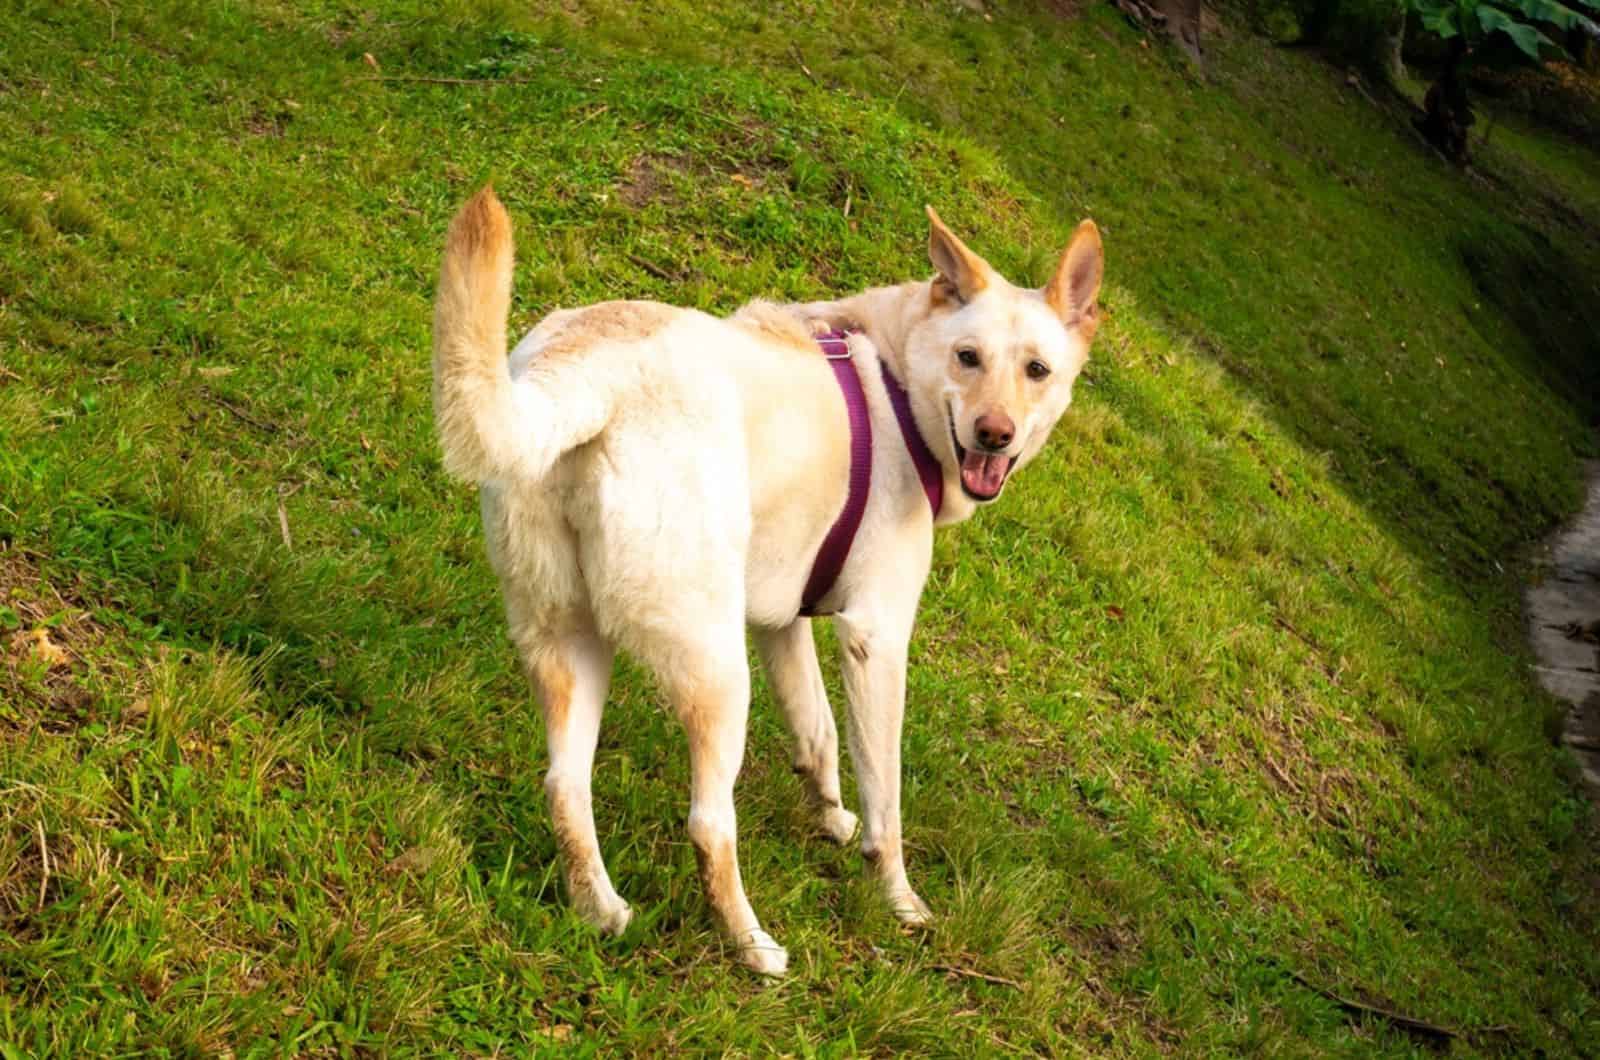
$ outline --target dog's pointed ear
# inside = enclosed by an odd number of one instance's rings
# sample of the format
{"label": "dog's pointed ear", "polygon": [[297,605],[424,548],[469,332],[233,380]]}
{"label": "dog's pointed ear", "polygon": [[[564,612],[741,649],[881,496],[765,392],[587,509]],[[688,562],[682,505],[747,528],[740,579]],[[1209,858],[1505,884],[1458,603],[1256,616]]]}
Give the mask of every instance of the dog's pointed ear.
{"label": "dog's pointed ear", "polygon": [[930,222],[929,259],[940,275],[935,280],[935,293],[947,296],[964,303],[982,291],[989,283],[992,271],[989,265],[948,229],[931,205],[925,207]]}
{"label": "dog's pointed ear", "polygon": [[1087,330],[1090,338],[1098,322],[1097,299],[1103,275],[1103,250],[1098,228],[1092,220],[1084,219],[1078,226],[1062,257],[1055,274],[1043,291],[1045,299],[1056,311],[1064,325]]}

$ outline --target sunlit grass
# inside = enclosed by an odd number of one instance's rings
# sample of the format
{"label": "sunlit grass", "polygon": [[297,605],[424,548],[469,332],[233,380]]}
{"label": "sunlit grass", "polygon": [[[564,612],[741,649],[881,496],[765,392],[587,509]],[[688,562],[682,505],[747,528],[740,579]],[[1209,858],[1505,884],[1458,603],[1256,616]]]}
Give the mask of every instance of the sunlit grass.
{"label": "sunlit grass", "polygon": [[[1109,9],[1066,22],[1026,6],[808,4],[749,10],[676,3],[555,7],[397,5],[376,16],[328,3],[116,9],[13,4],[0,54],[0,991],[0,1043],[16,1054],[625,1051],[1411,1054],[1424,1044],[1378,1019],[1353,1017],[1307,983],[1459,1029],[1470,1050],[1566,1055],[1593,1047],[1600,973],[1585,820],[1519,642],[1516,549],[1569,507],[1596,362],[1594,155],[1527,129],[1493,137],[1478,180],[1448,170],[1331,71],[1222,27],[1204,81],[1149,48]],[[1108,317],[1087,376],[1050,449],[995,509],[939,539],[909,676],[905,804],[911,875],[942,919],[930,934],[902,934],[879,905],[855,854],[806,838],[778,718],[760,689],[739,800],[744,877],[764,921],[791,950],[792,977],[771,987],[740,973],[711,927],[684,832],[688,765],[677,728],[640,670],[620,665],[595,773],[601,843],[618,886],[642,915],[622,940],[598,940],[561,901],[540,785],[543,735],[509,647],[470,492],[443,478],[432,438],[427,356],[429,300],[443,228],[456,205],[491,176],[512,210],[519,237],[516,324],[560,305],[638,295],[725,312],[749,297],[812,298],[925,273],[922,203],[930,201],[1008,275],[1039,282],[1077,217],[1092,213],[1107,233]],[[512,79],[502,86],[371,80],[370,52],[384,75]]]}

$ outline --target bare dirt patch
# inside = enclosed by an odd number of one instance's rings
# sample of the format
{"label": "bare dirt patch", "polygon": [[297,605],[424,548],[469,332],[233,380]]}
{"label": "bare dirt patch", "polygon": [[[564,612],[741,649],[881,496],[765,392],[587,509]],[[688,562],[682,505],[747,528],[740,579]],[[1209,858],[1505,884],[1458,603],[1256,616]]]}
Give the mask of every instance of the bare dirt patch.
{"label": "bare dirt patch", "polygon": [[42,577],[36,555],[17,546],[0,547],[0,631],[0,652],[0,729],[66,731],[86,721],[94,698],[82,682],[89,669],[87,654],[104,639],[104,631],[92,618],[81,597],[70,589],[66,594]]}
{"label": "bare dirt patch", "polygon": [[704,153],[670,154],[647,152],[639,155],[630,162],[617,188],[617,196],[629,207],[638,208],[657,202],[672,203],[682,199],[677,183],[683,179],[709,186],[727,182],[747,190],[788,184],[788,164],[764,149],[757,151],[753,157],[739,157],[749,154],[752,147],[763,148],[769,134],[758,125],[744,121],[730,136],[733,158],[713,150]]}
{"label": "bare dirt patch", "polygon": [[636,208],[658,201],[670,201],[675,197],[672,185],[672,174],[689,174],[693,168],[692,162],[684,157],[646,152],[638,156],[630,163],[623,180],[618,189],[618,195],[626,205]]}
{"label": "bare dirt patch", "polygon": [[1072,19],[1078,17],[1086,6],[1087,0],[1045,0],[1043,7],[1052,14],[1064,19]]}

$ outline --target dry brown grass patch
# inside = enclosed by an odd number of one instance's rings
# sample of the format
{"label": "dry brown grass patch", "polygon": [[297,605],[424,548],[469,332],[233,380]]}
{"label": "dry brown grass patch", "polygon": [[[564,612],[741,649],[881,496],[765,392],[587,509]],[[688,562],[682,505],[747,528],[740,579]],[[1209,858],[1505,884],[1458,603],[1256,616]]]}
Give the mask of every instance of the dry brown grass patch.
{"label": "dry brown grass patch", "polygon": [[694,166],[689,159],[679,156],[647,152],[636,157],[629,165],[618,190],[618,195],[626,205],[636,208],[658,201],[672,201],[676,198],[672,186],[672,174],[689,174]]}
{"label": "dry brown grass patch", "polygon": [[94,619],[77,589],[64,593],[40,574],[38,555],[14,545],[0,549],[0,618],[14,613],[17,628],[0,636],[0,734],[37,728],[50,732],[65,732],[84,724],[92,714],[94,697],[85,683],[92,668],[90,657],[105,638],[105,631]]}

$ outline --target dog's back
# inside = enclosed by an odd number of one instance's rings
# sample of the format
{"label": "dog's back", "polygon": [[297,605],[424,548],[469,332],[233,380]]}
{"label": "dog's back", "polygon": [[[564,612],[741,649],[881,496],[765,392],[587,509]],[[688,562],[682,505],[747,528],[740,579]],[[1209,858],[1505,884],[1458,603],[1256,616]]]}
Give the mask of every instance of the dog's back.
{"label": "dog's back", "polygon": [[[848,433],[831,372],[799,319],[776,305],[753,302],[729,320],[649,301],[616,301],[549,313],[507,356],[512,244],[509,218],[487,188],[463,206],[448,234],[435,311],[434,390],[437,422],[446,469],[485,487],[484,510],[490,549],[514,612],[583,609],[616,640],[630,645],[661,609],[692,617],[694,599],[723,578],[700,568],[708,558],[720,570],[734,558],[742,580],[726,588],[755,616],[783,611],[807,572],[805,562],[843,502],[843,485],[832,471],[844,462]],[[756,569],[745,567],[754,524]]]}

